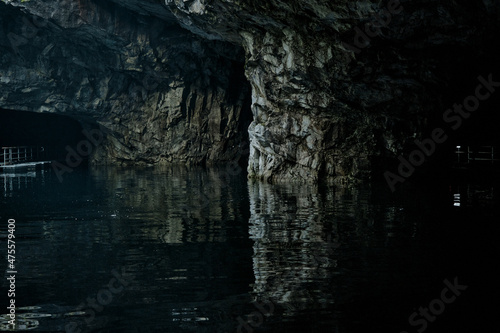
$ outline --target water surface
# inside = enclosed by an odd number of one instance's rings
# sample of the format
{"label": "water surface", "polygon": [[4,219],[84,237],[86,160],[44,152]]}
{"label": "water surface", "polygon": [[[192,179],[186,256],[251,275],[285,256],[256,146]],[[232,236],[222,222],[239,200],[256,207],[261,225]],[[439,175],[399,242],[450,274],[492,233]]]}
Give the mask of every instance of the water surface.
{"label": "water surface", "polygon": [[[213,169],[165,167],[161,168],[98,168],[75,170],[60,182],[51,170],[1,175],[1,244],[6,244],[7,219],[16,218],[17,306],[34,308],[18,311],[38,317],[35,331],[54,332],[225,332],[416,332],[422,325],[409,325],[408,318],[412,313],[440,296],[445,285],[442,281],[456,279],[469,287],[433,321],[427,323],[426,332],[466,331],[489,327],[494,309],[484,301],[496,295],[493,271],[498,262],[496,240],[498,229],[498,197],[492,184],[444,182],[428,190],[406,187],[393,194],[384,186],[364,185],[351,188],[296,185],[273,185],[249,182],[243,173],[232,176],[223,168]],[[7,306],[7,283],[4,279],[1,291],[0,306]]]}

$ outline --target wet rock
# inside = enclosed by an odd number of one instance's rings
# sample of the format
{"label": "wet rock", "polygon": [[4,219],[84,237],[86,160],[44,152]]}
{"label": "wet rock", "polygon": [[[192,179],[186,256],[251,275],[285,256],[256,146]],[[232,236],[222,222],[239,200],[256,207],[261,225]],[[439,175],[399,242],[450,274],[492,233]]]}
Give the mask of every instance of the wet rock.
{"label": "wet rock", "polygon": [[[441,121],[440,116],[461,87],[466,86],[478,76],[492,71],[500,9],[493,1],[390,1],[379,3],[368,1],[268,1],[168,0],[161,3],[151,0],[99,1],[84,0],[55,3],[34,1],[1,3],[0,107],[22,110],[64,113],[88,121],[97,121],[106,128],[109,139],[92,158],[97,163],[212,163],[234,159],[245,140],[250,139],[249,176],[271,182],[306,181],[354,181],[379,175],[398,155],[409,151],[415,139],[423,137]],[[25,42],[13,48],[10,33],[27,36]],[[26,20],[34,22],[35,29],[28,33]]]}

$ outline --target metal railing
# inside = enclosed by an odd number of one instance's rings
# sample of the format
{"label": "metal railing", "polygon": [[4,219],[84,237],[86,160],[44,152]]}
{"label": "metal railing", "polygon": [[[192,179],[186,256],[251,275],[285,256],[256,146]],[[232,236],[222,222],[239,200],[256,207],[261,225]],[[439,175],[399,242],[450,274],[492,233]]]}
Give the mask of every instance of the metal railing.
{"label": "metal railing", "polygon": [[37,146],[20,146],[16,147],[1,147],[0,152],[0,166],[12,165],[27,162],[38,161],[43,150],[42,150]]}
{"label": "metal railing", "polygon": [[457,158],[456,162],[461,163],[465,163],[469,164],[476,161],[486,162],[490,162],[493,164],[499,161],[498,156],[497,149],[493,146],[478,146],[474,147],[468,146],[467,147],[457,146],[455,152]]}

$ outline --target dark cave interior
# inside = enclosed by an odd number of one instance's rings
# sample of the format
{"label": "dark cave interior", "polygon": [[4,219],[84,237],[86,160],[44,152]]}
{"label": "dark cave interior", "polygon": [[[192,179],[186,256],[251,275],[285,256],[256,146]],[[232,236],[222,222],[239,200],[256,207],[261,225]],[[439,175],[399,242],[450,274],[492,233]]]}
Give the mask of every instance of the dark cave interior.
{"label": "dark cave interior", "polygon": [[63,160],[67,153],[65,146],[76,147],[77,143],[85,138],[82,133],[82,125],[76,120],[66,116],[54,114],[19,111],[0,109],[0,146],[4,147],[31,146],[36,146],[43,147],[47,153],[47,158],[51,160]]}

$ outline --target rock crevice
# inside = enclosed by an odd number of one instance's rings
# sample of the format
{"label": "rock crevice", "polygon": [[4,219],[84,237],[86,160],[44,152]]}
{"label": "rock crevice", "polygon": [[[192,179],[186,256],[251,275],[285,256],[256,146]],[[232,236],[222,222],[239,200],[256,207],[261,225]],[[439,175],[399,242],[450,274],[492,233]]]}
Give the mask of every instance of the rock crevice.
{"label": "rock crevice", "polygon": [[[1,3],[0,30],[0,108],[58,113],[98,122],[107,129],[109,139],[92,158],[95,163],[160,163],[207,164],[228,161],[238,157],[245,141],[250,140],[249,176],[271,182],[302,181],[308,182],[368,179],[400,154],[410,149],[415,139],[423,137],[429,129],[440,124],[439,116],[458,93],[478,76],[499,71],[492,52],[497,45],[496,34],[500,21],[499,6],[492,1],[387,1],[379,4],[369,1],[267,1],[169,0],[162,2],[151,0],[100,1],[83,0],[54,2],[16,1]],[[25,39],[13,46],[12,33]],[[27,22],[44,22],[31,25],[36,28],[27,34]]]}
{"label": "rock crevice", "polygon": [[[249,128],[250,144],[249,175],[263,180],[274,181],[302,180],[316,182],[320,180],[351,180],[372,178],[374,172],[389,160],[408,150],[415,138],[422,137],[433,123],[436,113],[442,113],[449,92],[481,72],[481,66],[473,63],[474,75],[462,67],[472,60],[492,65],[496,61],[488,54],[498,21],[498,7],[489,2],[402,1],[392,0],[381,3],[340,1],[211,1],[198,0],[194,1],[167,1],[168,6],[186,28],[205,37],[224,40],[243,46],[246,54],[246,75],[252,87],[252,111],[254,118]],[[450,62],[448,49],[469,53],[469,57],[457,55]]]}

